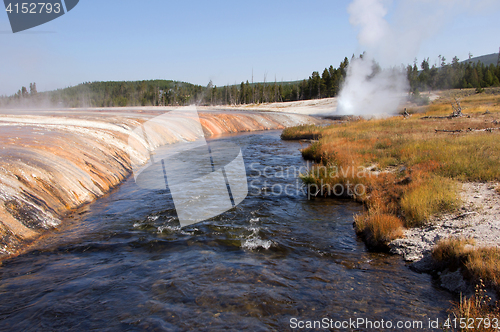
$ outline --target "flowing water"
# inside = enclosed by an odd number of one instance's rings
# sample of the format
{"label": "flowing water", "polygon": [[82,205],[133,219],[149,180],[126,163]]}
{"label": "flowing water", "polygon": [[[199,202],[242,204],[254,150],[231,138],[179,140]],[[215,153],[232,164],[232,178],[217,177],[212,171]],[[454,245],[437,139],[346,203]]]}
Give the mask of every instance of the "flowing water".
{"label": "flowing water", "polygon": [[[242,147],[250,185],[248,197],[238,206],[213,219],[179,229],[173,202],[167,190],[148,191],[141,189],[130,179],[104,198],[78,211],[64,222],[64,226],[40,241],[34,250],[4,262],[0,269],[0,331],[64,331],[75,330],[124,331],[249,330],[253,331],[290,330],[290,319],[319,320],[326,318],[338,321],[361,318],[376,321],[422,321],[426,328],[429,319],[444,318],[452,296],[435,285],[429,275],[414,273],[405,266],[400,257],[368,252],[353,230],[353,215],[363,208],[354,202],[326,199],[308,200],[306,195],[298,189],[294,171],[280,173],[282,167],[297,170],[304,164],[299,151],[300,143],[280,141],[278,132],[263,132],[222,138]],[[288,183],[287,192],[281,192]]]}

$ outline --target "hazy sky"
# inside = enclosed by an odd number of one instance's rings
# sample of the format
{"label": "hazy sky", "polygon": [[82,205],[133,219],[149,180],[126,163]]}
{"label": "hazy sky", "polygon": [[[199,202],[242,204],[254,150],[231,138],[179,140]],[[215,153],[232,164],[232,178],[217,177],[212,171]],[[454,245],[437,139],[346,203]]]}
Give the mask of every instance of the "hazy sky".
{"label": "hazy sky", "polygon": [[[267,81],[305,79],[315,70],[320,71],[331,64],[337,67],[344,57],[360,53],[365,49],[357,43],[357,29],[350,24],[347,9],[350,1],[332,1],[257,0],[251,1],[89,0],[82,0],[72,11],[55,20],[24,32],[12,34],[6,12],[0,13],[0,95],[10,95],[31,82],[36,82],[39,91],[62,88],[88,81],[170,79],[205,85],[211,80],[217,85],[232,84],[251,79],[253,69],[255,81],[262,81],[267,74]],[[421,61],[424,56],[431,58],[431,65],[440,53],[449,60],[456,55],[462,60],[467,58],[469,52],[476,56],[498,52],[500,45],[500,1],[438,0],[444,3],[460,2],[464,4],[462,10],[454,9],[432,18],[434,24],[431,32],[423,36],[416,55],[405,55],[402,60],[410,64],[415,56]],[[435,1],[425,0],[382,0],[388,9],[387,18],[390,24],[396,20],[398,9],[404,1],[421,2],[423,9],[432,11]],[[422,29],[428,28],[430,22],[425,22]]]}

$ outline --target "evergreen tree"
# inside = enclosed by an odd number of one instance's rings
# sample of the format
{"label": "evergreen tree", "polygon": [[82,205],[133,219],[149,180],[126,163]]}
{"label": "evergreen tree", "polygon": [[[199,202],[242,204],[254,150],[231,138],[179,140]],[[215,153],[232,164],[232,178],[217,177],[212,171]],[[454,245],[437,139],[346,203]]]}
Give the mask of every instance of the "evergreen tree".
{"label": "evergreen tree", "polygon": [[30,95],[33,96],[37,94],[36,83],[30,83]]}

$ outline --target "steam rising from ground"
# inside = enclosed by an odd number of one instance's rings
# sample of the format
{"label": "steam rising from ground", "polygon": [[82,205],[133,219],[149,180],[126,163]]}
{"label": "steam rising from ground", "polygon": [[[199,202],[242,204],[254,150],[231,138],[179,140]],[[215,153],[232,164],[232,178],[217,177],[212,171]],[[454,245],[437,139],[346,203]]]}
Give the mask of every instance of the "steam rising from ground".
{"label": "steam rising from ground", "polygon": [[53,109],[66,108],[70,107],[65,103],[61,102],[54,102],[50,99],[48,95],[44,94],[45,95],[40,94],[33,98],[20,98],[18,99],[6,97],[0,97],[0,114],[4,108],[10,112],[16,110],[32,110]]}
{"label": "steam rising from ground", "polygon": [[[393,69],[372,70],[374,58],[384,67],[399,65],[411,62],[417,54],[422,42],[434,34],[453,17],[462,12],[470,12],[477,13],[500,6],[497,0],[406,0],[402,1],[380,0],[353,0],[348,8],[351,25],[359,29],[358,38],[359,44],[369,52],[361,59],[354,59],[349,66],[347,76],[339,98],[338,112],[344,114],[354,114],[366,116],[378,116],[386,114],[394,114],[400,104],[406,97],[409,87],[406,77],[406,73],[403,68]],[[391,12],[391,21],[386,20],[390,8],[394,3],[395,7]]]}
{"label": "steam rising from ground", "polygon": [[388,115],[396,112],[397,107],[406,97],[409,87],[405,72],[398,68],[381,70],[375,62],[370,57],[366,55],[362,58],[353,59],[350,64],[348,70],[345,84],[340,94],[338,109],[341,114],[360,115],[368,117]]}
{"label": "steam rising from ground", "polygon": [[348,8],[351,24],[360,27],[358,38],[360,44],[368,48],[371,52],[360,58],[352,59],[348,69],[345,83],[340,93],[338,108],[339,113],[361,115],[367,117],[386,115],[396,113],[398,107],[404,99],[409,87],[405,71],[401,69],[381,69],[370,54],[384,54],[389,47],[392,32],[389,23],[384,19],[388,12],[382,0],[354,0]]}

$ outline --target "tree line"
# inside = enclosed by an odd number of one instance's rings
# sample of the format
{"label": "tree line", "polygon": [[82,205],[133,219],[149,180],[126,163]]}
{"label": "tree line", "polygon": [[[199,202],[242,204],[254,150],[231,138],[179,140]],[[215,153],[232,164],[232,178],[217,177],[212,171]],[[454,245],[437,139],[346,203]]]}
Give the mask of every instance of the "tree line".
{"label": "tree line", "polygon": [[415,59],[413,66],[409,65],[406,67],[408,79],[412,93],[423,91],[446,89],[451,89],[474,88],[480,93],[484,87],[500,86],[500,66],[492,64],[488,66],[480,62],[459,62],[458,58],[454,57],[451,63],[446,63],[445,57],[439,56],[440,63],[431,67],[429,64],[429,58],[422,60],[419,68]]}
{"label": "tree line", "polygon": [[289,82],[269,82],[251,83],[247,80],[238,85],[230,85],[218,87],[211,82],[206,86],[196,85],[188,83],[168,80],[101,82],[88,82],[72,87],[47,92],[37,93],[35,83],[30,84],[30,94],[24,86],[14,95],[7,97],[0,97],[0,106],[7,107],[11,105],[50,104],[50,106],[73,107],[106,107],[129,106],[177,106],[195,103],[201,105],[234,105],[258,103],[294,101],[337,96],[345,79],[349,62],[346,57],[337,69],[332,66],[324,69],[321,75],[315,70],[307,80]]}
{"label": "tree line", "polygon": [[214,105],[228,105],[249,104],[275,102],[283,102],[334,97],[338,94],[347,74],[347,68],[349,64],[347,56],[340,64],[338,68],[330,67],[324,69],[321,76],[318,71],[314,71],[310,77],[301,81],[287,82],[266,82],[256,83],[242,82],[238,87],[237,85],[218,87],[214,86],[210,83],[208,87],[208,91],[209,98],[205,98],[204,103]]}
{"label": "tree line", "polygon": [[[250,83],[248,80],[237,85],[216,86],[211,82],[206,86],[168,80],[130,81],[108,82],[86,82],[73,87],[38,93],[36,87],[36,83],[30,83],[29,90],[24,86],[14,95],[0,98],[0,107],[7,107],[11,105],[26,105],[47,102],[50,106],[73,107],[105,107],[128,106],[178,106],[191,104],[208,105],[234,105],[276,102],[283,102],[334,97],[338,95],[346,78],[349,61],[347,56],[336,69],[332,65],[320,72],[315,70],[307,80],[288,82],[268,82]],[[475,88],[479,92],[485,87],[500,86],[500,66],[492,64],[488,66],[481,63],[461,62],[455,56],[451,63],[447,63],[445,57],[439,56],[440,63],[431,67],[428,58],[423,60],[418,67],[416,59],[413,65],[406,66],[406,73],[410,86],[410,94],[418,97],[420,92],[441,89]]]}

